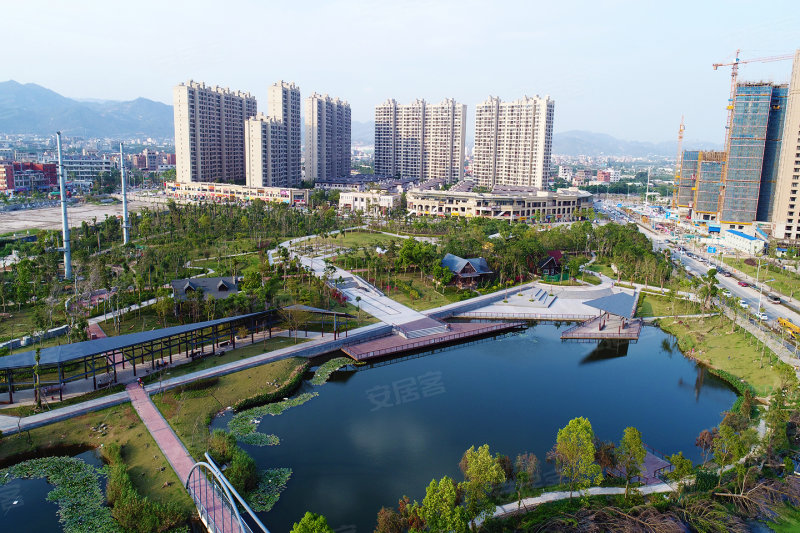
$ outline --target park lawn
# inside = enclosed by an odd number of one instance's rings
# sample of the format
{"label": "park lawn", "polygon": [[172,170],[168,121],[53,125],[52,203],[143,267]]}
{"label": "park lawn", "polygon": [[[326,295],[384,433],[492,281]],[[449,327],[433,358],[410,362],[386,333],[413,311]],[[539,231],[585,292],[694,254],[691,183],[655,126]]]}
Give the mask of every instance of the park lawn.
{"label": "park lawn", "polygon": [[768,283],[769,287],[785,295],[793,296],[794,292],[800,292],[800,275],[790,271],[786,271],[762,261],[761,273],[758,272],[758,267],[746,264],[743,259],[738,259],[731,257],[725,257],[723,262],[754,278],[758,274],[759,280],[766,280],[775,279]]}
{"label": "park lawn", "polygon": [[[5,312],[12,316],[5,318],[0,318],[0,342],[2,342],[27,335],[34,331],[40,329],[34,326],[34,310],[33,306],[24,306],[18,311],[16,305],[7,305]],[[54,307],[52,319],[52,327],[57,327],[66,323],[66,318],[63,303],[59,303]]]}
{"label": "park lawn", "polygon": [[719,316],[710,318],[662,319],[659,323],[660,327],[677,338],[680,349],[686,356],[694,348],[694,358],[700,362],[715,369],[724,370],[744,380],[754,386],[759,396],[768,395],[773,388],[780,385],[780,379],[774,355],[769,349],[765,351],[763,369],[760,363],[763,346],[751,335],[738,327],[731,334],[731,322],[726,317],[721,324]]}
{"label": "park lawn", "polygon": [[650,317],[680,315],[695,314],[703,312],[699,308],[699,304],[682,299],[678,299],[673,302],[666,296],[657,295],[645,292],[641,292],[636,314],[637,317]]}
{"label": "park lawn", "polygon": [[589,265],[588,264],[586,268],[592,271],[597,272],[603,274],[612,279],[617,279],[617,274],[612,270],[610,265],[605,264],[601,264],[596,262]]}
{"label": "park lawn", "polygon": [[[163,328],[161,321],[151,306],[142,308],[140,313],[137,311],[132,311],[123,315],[120,320],[120,330],[118,334],[114,327],[113,319],[106,320],[98,324],[107,336],[112,336],[143,332]],[[170,327],[180,325],[180,321],[171,313],[166,316],[166,327]]]}
{"label": "park lawn", "polygon": [[[234,260],[236,260],[236,276],[242,276],[251,271],[258,272],[261,261],[256,252],[251,252],[246,255],[242,255],[226,258],[224,257],[218,260],[215,256],[209,257],[208,259],[202,258],[193,260],[190,264],[194,267],[201,267],[207,269],[211,269],[215,272],[211,276],[216,277],[233,275]],[[197,270],[198,274],[201,271]]]}
{"label": "park lawn", "polygon": [[[166,460],[130,403],[120,405],[57,422],[16,435],[6,437],[0,440],[0,457],[4,466],[44,453],[47,448],[73,445],[87,445],[95,448],[115,442],[122,445],[124,459],[133,484],[141,495],[157,502],[176,502],[189,515],[195,508],[178,478]],[[101,424],[107,424],[107,428],[97,431]]]}
{"label": "park lawn", "polygon": [[305,363],[307,359],[294,357],[273,362],[256,367],[206,380],[209,386],[203,389],[183,392],[180,387],[152,395],[153,401],[192,455],[199,459],[207,449],[207,444],[210,433],[208,427],[213,416],[219,412],[231,406],[239,400],[264,392],[272,392],[288,379],[294,370]]}
{"label": "park lawn", "polygon": [[305,241],[300,245],[323,246],[329,245],[331,246],[345,248],[358,248],[366,246],[379,245],[385,245],[394,240],[400,245],[404,239],[394,236],[378,233],[363,231],[348,231],[348,232],[323,239],[319,237]]}
{"label": "park lawn", "polygon": [[442,293],[435,291],[430,282],[424,279],[420,279],[419,275],[415,273],[410,272],[408,273],[398,273],[392,276],[393,279],[410,282],[412,287],[420,293],[420,298],[414,299],[400,289],[387,291],[384,286],[379,288],[388,296],[399,303],[418,311],[421,311],[446,305],[460,300],[457,289],[451,286],[445,287]]}
{"label": "park lawn", "polygon": [[[300,336],[297,341],[293,338],[272,336],[272,338],[242,347],[234,349],[223,348],[226,354],[219,356],[209,356],[193,361],[152,373],[143,378],[144,383],[154,383],[162,379],[168,379],[198,371],[216,367],[221,365],[255,356],[304,342],[308,340]],[[183,355],[174,355],[173,359],[184,357]]]}
{"label": "park lawn", "polygon": [[776,533],[792,533],[800,531],[800,508],[794,507],[785,503],[784,506],[778,509],[778,515],[774,522],[769,522],[769,527]]}
{"label": "park lawn", "polygon": [[602,283],[602,281],[599,277],[592,274],[584,274],[580,275],[579,278],[577,278],[588,283],[592,285],[598,285]]}

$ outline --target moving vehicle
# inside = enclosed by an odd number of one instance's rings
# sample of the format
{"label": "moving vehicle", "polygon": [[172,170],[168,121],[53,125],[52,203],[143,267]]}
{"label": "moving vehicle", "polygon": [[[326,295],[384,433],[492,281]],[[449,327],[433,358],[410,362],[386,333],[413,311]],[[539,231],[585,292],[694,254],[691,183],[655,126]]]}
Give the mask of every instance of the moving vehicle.
{"label": "moving vehicle", "polygon": [[781,317],[779,317],[778,320],[779,325],[788,333],[790,337],[800,340],[800,326],[796,325],[789,320]]}
{"label": "moving vehicle", "polygon": [[724,289],[722,292],[723,295],[729,298],[733,295],[729,289]]}
{"label": "moving vehicle", "polygon": [[739,281],[738,284],[739,286],[744,287],[749,287],[749,285],[748,283],[743,281]]}
{"label": "moving vehicle", "polygon": [[725,277],[730,277],[733,275],[728,271],[722,271],[722,275]]}
{"label": "moving vehicle", "polygon": [[740,300],[739,304],[742,309],[747,309],[749,308],[749,304],[748,302],[744,300]]}
{"label": "moving vehicle", "polygon": [[767,295],[767,299],[771,302],[776,304],[781,303],[781,300],[779,296],[775,294],[770,293],[768,294]]}
{"label": "moving vehicle", "polygon": [[760,320],[767,320],[768,318],[765,312],[761,311],[757,311],[753,314]]}

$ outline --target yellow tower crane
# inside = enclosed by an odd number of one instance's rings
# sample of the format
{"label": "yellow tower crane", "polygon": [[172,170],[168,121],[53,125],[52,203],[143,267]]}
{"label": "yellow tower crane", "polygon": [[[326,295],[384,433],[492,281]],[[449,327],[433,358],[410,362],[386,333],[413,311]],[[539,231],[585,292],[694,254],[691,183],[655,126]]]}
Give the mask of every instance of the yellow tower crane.
{"label": "yellow tower crane", "polygon": [[677,210],[678,204],[678,195],[681,177],[682,161],[682,145],[684,132],[685,128],[684,123],[684,117],[682,114],[681,121],[679,128],[676,164],[673,186],[672,208]]}

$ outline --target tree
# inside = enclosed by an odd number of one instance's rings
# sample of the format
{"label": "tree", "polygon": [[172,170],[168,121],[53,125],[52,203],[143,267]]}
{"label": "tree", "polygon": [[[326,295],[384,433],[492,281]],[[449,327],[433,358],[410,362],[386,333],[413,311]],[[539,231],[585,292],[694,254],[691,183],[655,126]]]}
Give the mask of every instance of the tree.
{"label": "tree", "polygon": [[557,471],[562,478],[566,478],[569,486],[570,498],[575,490],[582,490],[590,486],[599,484],[603,478],[600,466],[594,463],[595,450],[594,441],[594,434],[589,420],[583,417],[578,417],[570,421],[567,426],[558,431],[556,443],[552,451],[548,453],[548,460],[554,462]]}
{"label": "tree", "polygon": [[669,462],[674,466],[673,470],[667,474],[667,477],[679,484],[679,493],[682,493],[685,487],[685,479],[692,474],[693,468],[692,461],[684,457],[681,451],[668,457]]}
{"label": "tree", "polygon": [[281,308],[279,313],[284,322],[285,326],[290,330],[295,332],[295,344],[297,341],[298,335],[298,331],[301,327],[306,325],[312,316],[310,312],[296,308]]}
{"label": "tree", "polygon": [[427,531],[439,533],[462,533],[467,531],[469,523],[466,509],[460,505],[456,483],[450,478],[446,476],[439,481],[432,480],[426,491],[426,495],[420,508],[416,506],[418,513],[425,522]]}
{"label": "tree", "polygon": [[334,533],[334,531],[328,524],[324,516],[315,514],[307,511],[300,522],[294,523],[291,533]]}
{"label": "tree", "polygon": [[465,498],[465,506],[468,517],[473,526],[475,519],[486,513],[491,513],[494,509],[494,505],[489,499],[489,495],[495,486],[505,482],[505,475],[497,457],[491,455],[488,444],[484,444],[476,450],[473,446],[464,453],[459,465],[465,477],[465,481],[461,485]]}
{"label": "tree", "polygon": [[523,491],[532,487],[536,480],[539,470],[539,461],[536,455],[532,453],[525,453],[517,456],[515,463],[514,475],[515,489],[518,499],[518,510],[521,505]]}
{"label": "tree", "polygon": [[35,381],[35,392],[36,406],[39,411],[42,406],[41,394],[40,373],[40,354],[41,348],[37,346],[35,353],[34,377]]}
{"label": "tree", "polygon": [[643,445],[640,431],[633,427],[627,427],[624,431],[617,453],[618,463],[624,473],[626,481],[626,486],[625,495],[627,499],[630,480],[634,477],[640,474],[646,455],[646,451]]}
{"label": "tree", "polygon": [[744,477],[745,472],[744,466],[737,463],[746,456],[756,439],[756,435],[753,429],[747,429],[738,433],[730,426],[726,424],[720,424],[718,437],[714,440],[713,449],[715,462],[719,468],[720,478],[718,482],[718,487],[721,480],[721,475],[725,468],[730,465],[737,465],[737,473],[740,480]]}
{"label": "tree", "polygon": [[705,465],[707,461],[709,454],[713,448],[714,440],[716,436],[716,431],[712,432],[706,429],[702,431],[696,439],[696,446],[700,448],[702,452],[703,456],[703,465]]}

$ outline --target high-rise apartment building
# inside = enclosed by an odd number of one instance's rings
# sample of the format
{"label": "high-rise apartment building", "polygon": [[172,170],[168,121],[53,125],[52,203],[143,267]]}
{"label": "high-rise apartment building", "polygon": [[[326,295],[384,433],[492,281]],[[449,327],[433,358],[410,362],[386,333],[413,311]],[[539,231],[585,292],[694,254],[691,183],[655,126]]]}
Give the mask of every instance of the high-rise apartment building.
{"label": "high-rise apartment building", "polygon": [[351,114],[349,105],[346,101],[315,93],[306,98],[305,111],[305,179],[309,180],[342,178],[350,175],[351,163]]}
{"label": "high-rise apartment building", "polygon": [[742,83],[737,85],[733,106],[733,117],[728,150],[727,163],[720,199],[720,221],[731,229],[739,229],[758,220],[767,221],[774,201],[777,160],[780,149],[782,129],[785,112],[784,105],[787,92],[787,86],[777,86],[770,83]]}
{"label": "high-rise apartment building", "polygon": [[257,111],[257,101],[250,94],[191,81],[175,86],[173,91],[176,158],[176,179],[180,182],[222,182],[243,184],[246,178],[245,161],[244,125],[247,118],[255,115]]}
{"label": "high-rise apartment building", "polygon": [[711,221],[716,221],[719,210],[720,191],[726,158],[726,152],[702,151],[684,151],[682,155],[680,179],[678,186],[678,207],[692,209],[695,219]]}
{"label": "high-rise apartment building", "polygon": [[267,115],[271,118],[281,121],[286,129],[286,163],[289,186],[298,186],[302,180],[301,161],[301,130],[300,113],[301,99],[299,87],[292,83],[280,81],[269,87],[268,100],[268,111]]}
{"label": "high-rise apartment building", "polygon": [[476,113],[475,144],[473,168],[473,175],[479,185],[487,187],[498,185],[532,186],[542,189],[546,187],[549,178],[554,108],[554,101],[548,97],[527,97],[511,102],[502,102],[500,98],[492,97],[477,106]]}
{"label": "high-rise apartment building", "polygon": [[446,183],[454,183],[462,178],[465,152],[464,146],[466,127],[466,106],[448,98],[439,104],[431,104],[419,99],[407,105],[398,105],[396,101],[391,99],[375,107],[375,173],[380,176],[418,179],[424,181],[438,178]]}
{"label": "high-rise apartment building", "polygon": [[262,114],[247,119],[245,127],[246,179],[246,185],[250,187],[291,187],[288,174],[287,161],[286,127],[282,122],[272,117],[268,117]]}
{"label": "high-rise apartment building", "polygon": [[772,209],[772,236],[782,242],[795,244],[800,242],[800,212],[798,199],[800,188],[800,49],[795,54],[791,78],[786,103],[785,115],[783,127],[783,139],[778,166],[777,178],[775,190],[775,198]]}

